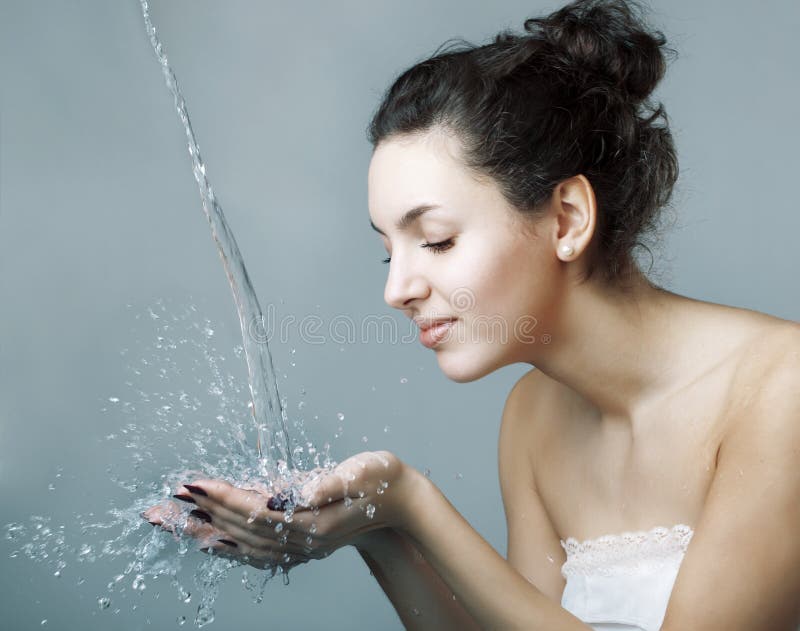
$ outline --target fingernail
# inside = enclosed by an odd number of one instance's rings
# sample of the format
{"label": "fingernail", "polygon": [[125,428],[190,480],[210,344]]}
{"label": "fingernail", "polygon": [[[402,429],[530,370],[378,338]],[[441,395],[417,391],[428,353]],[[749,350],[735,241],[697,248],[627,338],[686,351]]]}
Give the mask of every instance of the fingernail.
{"label": "fingernail", "polygon": [[209,547],[204,547],[199,549],[201,550],[199,551],[206,553],[209,551]]}
{"label": "fingernail", "polygon": [[192,493],[202,496],[208,496],[208,494],[205,490],[200,487],[194,485],[184,484],[183,486]]}
{"label": "fingernail", "polygon": [[234,547],[238,547],[237,543],[233,541],[225,539],[219,539],[218,542],[221,543]]}
{"label": "fingernail", "polygon": [[188,514],[199,519],[207,523],[211,523],[212,519],[210,515],[204,511],[195,509]]}
{"label": "fingernail", "polygon": [[268,509],[275,511],[284,511],[288,502],[294,503],[294,495],[290,490],[288,493],[280,492],[274,497],[270,497],[267,502]]}
{"label": "fingernail", "polygon": [[181,494],[176,494],[172,496],[179,500],[190,503],[195,504],[196,504],[195,500],[190,496],[189,495]]}

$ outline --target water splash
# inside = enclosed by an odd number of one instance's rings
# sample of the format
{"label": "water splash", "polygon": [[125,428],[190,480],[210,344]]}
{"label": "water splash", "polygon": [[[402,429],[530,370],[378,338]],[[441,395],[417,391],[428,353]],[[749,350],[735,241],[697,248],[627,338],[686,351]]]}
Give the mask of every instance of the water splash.
{"label": "water splash", "polygon": [[233,234],[227,223],[222,208],[213,191],[195,137],[185,102],[172,69],[151,20],[147,0],[140,0],[145,26],[152,46],[161,66],[166,83],[174,99],[174,104],[185,131],[194,176],[198,184],[204,210],[220,255],[236,303],[248,371],[248,378],[253,406],[253,414],[258,430],[257,448],[263,475],[275,479],[286,472],[279,463],[283,461],[287,469],[294,469],[285,408],[282,404],[267,339],[263,314]]}
{"label": "water splash", "polygon": [[[106,478],[123,492],[121,501],[110,498],[110,507],[102,516],[91,512],[73,515],[65,524],[58,524],[53,517],[38,515],[5,525],[4,540],[10,551],[6,565],[25,558],[44,565],[57,580],[92,590],[82,576],[82,566],[99,563],[113,568],[102,592],[95,593],[92,606],[97,614],[112,615],[133,601],[131,611],[146,597],[158,598],[158,584],[166,580],[177,594],[176,606],[192,604],[196,614],[185,619],[203,627],[214,622],[214,605],[221,584],[232,571],[243,566],[243,562],[200,553],[196,541],[183,533],[191,506],[184,506],[174,534],[149,525],[139,513],[170,498],[179,484],[198,476],[224,479],[244,488],[263,482],[257,469],[258,455],[247,434],[252,430],[251,413],[246,403],[248,389],[241,374],[231,374],[230,369],[241,368],[236,347],[225,353],[214,346],[219,336],[208,333],[213,330],[225,332],[224,325],[216,326],[193,305],[180,309],[159,300],[134,318],[135,328],[129,334],[136,341],[135,350],[123,349],[120,353],[127,362],[125,381],[109,396],[100,399],[112,431],[99,439],[99,448],[107,457]],[[338,463],[330,458],[330,443],[317,450],[301,425],[294,423],[293,432],[306,446],[294,459],[302,472],[331,470]],[[260,570],[248,567],[257,577],[250,587],[255,602],[262,602],[268,582],[279,573],[286,585],[291,559],[281,565]],[[63,468],[57,467],[54,478],[64,481]],[[292,509],[289,505],[285,521],[291,522]],[[196,586],[190,590],[185,581],[192,580]],[[53,493],[63,490],[59,484]]]}

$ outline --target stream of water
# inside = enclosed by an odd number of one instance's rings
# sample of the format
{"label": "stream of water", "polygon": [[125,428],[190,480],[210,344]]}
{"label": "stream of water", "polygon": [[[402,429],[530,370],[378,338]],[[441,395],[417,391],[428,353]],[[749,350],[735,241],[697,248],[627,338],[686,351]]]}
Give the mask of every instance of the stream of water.
{"label": "stream of water", "polygon": [[[263,475],[273,480],[286,475],[286,470],[294,469],[287,423],[287,415],[281,401],[271,355],[266,337],[262,311],[234,236],[226,220],[221,206],[213,191],[191,124],[185,101],[179,88],[177,80],[152,23],[147,0],[140,0],[145,25],[151,44],[160,64],[167,86],[173,97],[176,110],[184,128],[194,176],[199,188],[203,209],[207,218],[233,294],[241,329],[254,417],[257,425],[258,439],[257,447]],[[279,460],[286,464],[279,466]]]}

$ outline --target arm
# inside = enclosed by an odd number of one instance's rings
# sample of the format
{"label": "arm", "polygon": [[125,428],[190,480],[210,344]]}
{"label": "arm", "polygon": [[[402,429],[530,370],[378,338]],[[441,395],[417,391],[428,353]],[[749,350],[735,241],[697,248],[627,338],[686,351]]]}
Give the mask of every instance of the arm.
{"label": "arm", "polygon": [[[782,342],[781,357],[771,360],[771,373],[765,378],[745,381],[752,389],[741,388],[741,400],[730,407],[735,415],[720,447],[717,469],[700,518],[680,568],[666,611],[661,631],[675,631],[690,628],[697,631],[724,629],[731,631],[795,631],[800,623],[800,491],[800,334],[798,326],[791,338]],[[765,358],[770,358],[762,343],[758,349]]]}
{"label": "arm", "polygon": [[467,631],[480,629],[456,599],[452,592],[420,554],[408,538],[394,530],[385,528],[368,533],[358,541],[355,546],[394,607],[406,629]]}

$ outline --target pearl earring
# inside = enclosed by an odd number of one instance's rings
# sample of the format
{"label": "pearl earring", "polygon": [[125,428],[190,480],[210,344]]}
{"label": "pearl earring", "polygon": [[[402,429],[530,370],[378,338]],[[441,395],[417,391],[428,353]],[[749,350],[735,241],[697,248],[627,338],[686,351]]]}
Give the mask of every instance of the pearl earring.
{"label": "pearl earring", "polygon": [[574,250],[571,246],[567,245],[561,245],[560,250],[563,254],[567,256],[571,256],[574,252]]}

